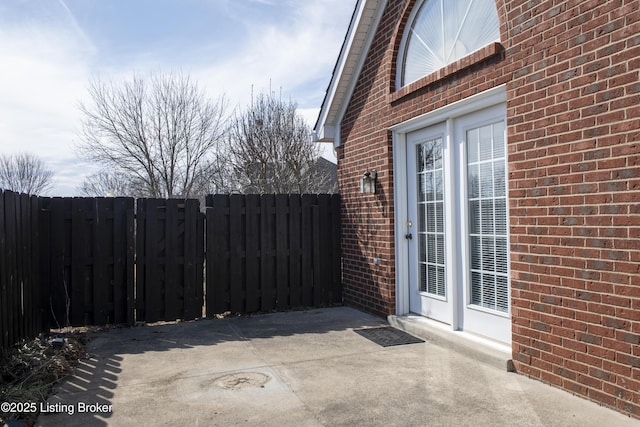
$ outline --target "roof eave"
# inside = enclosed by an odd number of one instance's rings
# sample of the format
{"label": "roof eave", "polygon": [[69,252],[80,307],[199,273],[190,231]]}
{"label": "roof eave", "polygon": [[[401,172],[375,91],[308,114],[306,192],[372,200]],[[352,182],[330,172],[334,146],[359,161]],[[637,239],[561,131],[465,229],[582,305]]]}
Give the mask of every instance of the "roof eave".
{"label": "roof eave", "polygon": [[340,146],[340,125],[371,44],[386,4],[388,0],[358,0],[352,19],[323,101],[322,106],[314,130],[314,140],[318,142],[333,142],[335,146]]}

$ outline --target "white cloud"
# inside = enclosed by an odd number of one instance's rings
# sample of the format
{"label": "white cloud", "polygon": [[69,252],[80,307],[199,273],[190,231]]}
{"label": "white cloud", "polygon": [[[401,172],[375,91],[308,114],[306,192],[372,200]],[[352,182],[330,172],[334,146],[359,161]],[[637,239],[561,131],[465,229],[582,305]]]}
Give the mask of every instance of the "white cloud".
{"label": "white cloud", "polygon": [[[126,58],[135,58],[133,63],[120,57],[102,58],[94,43],[83,29],[64,0],[44,1],[0,0],[0,59],[0,153],[27,151],[39,154],[56,173],[54,195],[76,195],[75,190],[86,174],[93,172],[94,168],[77,159],[73,151],[81,118],[77,102],[86,98],[88,81],[93,77],[117,80],[130,77],[134,72],[144,74],[153,71],[181,70],[205,86],[212,97],[225,94],[232,107],[245,107],[250,101],[252,86],[255,93],[270,90],[281,92],[283,97],[297,102],[301,115],[313,126],[356,1],[335,0],[293,1],[252,0],[248,2],[222,1],[216,4],[218,19],[232,19],[225,12],[233,13],[233,19],[243,30],[244,36],[233,40],[216,39],[209,42],[196,40],[179,62],[165,52],[142,51],[130,52]],[[324,157],[332,158],[333,154],[330,146]]]}
{"label": "white cloud", "polygon": [[[240,45],[237,53],[228,58],[211,58],[215,65],[196,70],[195,74],[199,81],[205,82],[209,90],[224,91],[230,99],[237,100],[241,108],[249,103],[252,85],[255,92],[271,90],[278,92],[282,88],[284,97],[291,97],[302,108],[319,108],[348,25],[353,5],[343,0],[332,0],[317,2],[288,2],[289,7],[294,9],[291,13],[292,18],[283,23],[262,23],[252,20],[251,25],[247,24],[252,30],[244,44]],[[307,87],[309,82],[319,82],[311,90]]]}
{"label": "white cloud", "polygon": [[78,180],[66,176],[67,166],[73,157],[73,143],[79,118],[76,102],[84,95],[89,71],[88,63],[93,52],[92,46],[83,35],[65,24],[69,19],[63,7],[62,14],[56,15],[47,9],[46,25],[37,26],[38,15],[34,15],[26,25],[4,26],[0,30],[0,56],[4,65],[0,68],[0,153],[27,151],[37,154],[43,158],[57,175],[56,193],[72,194]]}

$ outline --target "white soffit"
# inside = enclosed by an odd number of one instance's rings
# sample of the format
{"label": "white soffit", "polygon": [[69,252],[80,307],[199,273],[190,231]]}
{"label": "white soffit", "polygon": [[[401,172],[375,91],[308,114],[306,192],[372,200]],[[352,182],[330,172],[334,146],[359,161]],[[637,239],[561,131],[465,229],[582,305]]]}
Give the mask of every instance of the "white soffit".
{"label": "white soffit", "polygon": [[333,142],[335,146],[340,145],[339,131],[341,121],[363,65],[370,46],[388,0],[359,0],[353,16],[322,105],[314,131],[314,140],[321,142]]}

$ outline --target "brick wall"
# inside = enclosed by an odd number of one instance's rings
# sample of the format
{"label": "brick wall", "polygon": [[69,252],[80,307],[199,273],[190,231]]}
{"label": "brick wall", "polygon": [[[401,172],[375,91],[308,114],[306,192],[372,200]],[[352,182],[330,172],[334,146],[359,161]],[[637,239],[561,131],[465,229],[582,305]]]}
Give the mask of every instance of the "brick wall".
{"label": "brick wall", "polygon": [[[452,65],[436,76],[427,76],[408,89],[395,91],[395,60],[404,28],[416,0],[389,0],[342,125],[342,146],[338,149],[340,190],[342,194],[344,298],[348,304],[382,316],[395,313],[394,205],[392,139],[388,127],[506,82],[507,102],[513,335],[513,358],[518,371],[640,418],[640,196],[640,16],[638,0],[602,0],[584,1],[496,0],[501,26],[501,45]],[[359,180],[365,170],[375,168],[379,174],[377,195],[359,194]]]}
{"label": "brick wall", "polygon": [[640,15],[638,1],[599,1],[507,1],[507,19],[509,23],[508,58],[516,69],[508,86],[508,119],[513,337],[514,358],[518,371],[640,417],[640,221]]}

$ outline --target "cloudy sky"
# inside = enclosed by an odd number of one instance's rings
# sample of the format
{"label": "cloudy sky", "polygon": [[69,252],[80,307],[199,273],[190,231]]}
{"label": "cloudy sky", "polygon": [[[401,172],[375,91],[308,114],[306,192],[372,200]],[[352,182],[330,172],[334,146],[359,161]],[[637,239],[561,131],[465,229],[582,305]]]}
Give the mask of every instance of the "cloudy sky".
{"label": "cloudy sky", "polygon": [[92,168],[75,155],[80,119],[78,103],[87,101],[88,82],[94,77],[110,80],[129,78],[135,73],[179,71],[190,74],[214,98],[224,94],[232,108],[246,106],[250,101],[252,85],[255,92],[274,90],[298,103],[299,112],[313,126],[357,0],[0,0],[0,154],[27,151],[40,155],[55,172],[55,185],[51,195],[72,196],[83,178]]}

